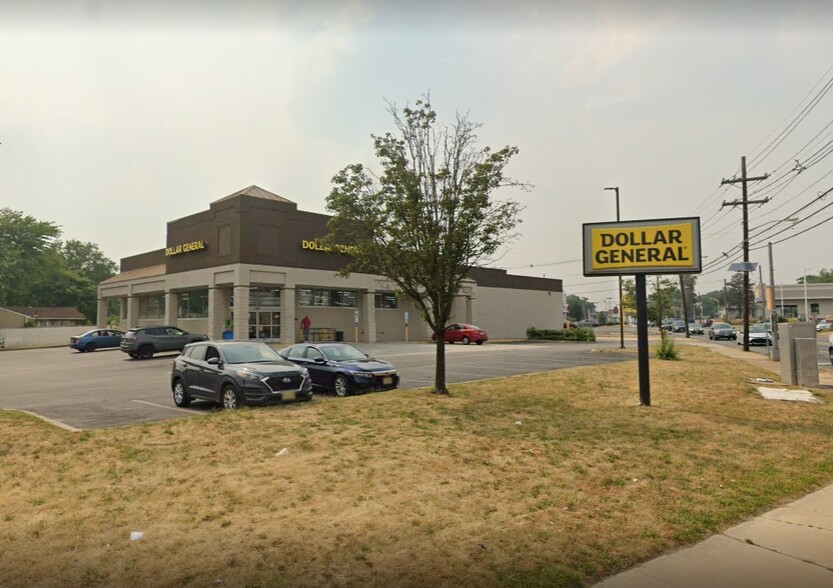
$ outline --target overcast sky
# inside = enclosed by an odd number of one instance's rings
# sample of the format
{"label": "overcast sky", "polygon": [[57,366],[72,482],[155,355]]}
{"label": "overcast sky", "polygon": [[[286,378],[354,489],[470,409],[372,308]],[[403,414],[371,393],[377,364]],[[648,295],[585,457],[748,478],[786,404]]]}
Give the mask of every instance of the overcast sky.
{"label": "overcast sky", "polygon": [[[253,184],[296,202],[301,210],[323,212],[332,176],[350,162],[374,165],[370,135],[393,130],[384,100],[403,106],[427,92],[444,123],[460,110],[482,124],[481,145],[516,145],[521,151],[509,167],[510,176],[535,185],[530,192],[504,192],[524,205],[519,239],[493,264],[514,273],[564,279],[565,291],[600,303],[616,296],[616,279],[582,277],[581,223],[615,220],[615,197],[604,186],[619,186],[622,220],[701,216],[706,270],[699,280],[700,292],[721,288],[741,242],[741,211],[720,204],[741,197],[740,188],[719,185],[739,171],[741,155],[749,157],[749,176],[772,174],[769,181],[750,184],[750,198],[772,197],[770,203],[750,208],[753,231],[752,244],[798,235],[774,246],[776,282],[792,283],[804,273],[833,267],[830,251],[833,221],[797,235],[833,215],[833,194],[820,201],[818,194],[833,187],[833,92],[823,93],[833,78],[833,2],[740,3],[644,2],[279,2],[118,2],[112,1],[0,2],[0,205],[61,225],[63,237],[95,242],[113,260],[164,247],[167,221],[207,209],[210,202]],[[751,254],[768,273],[766,248]],[[799,218],[792,230],[774,220]]]}

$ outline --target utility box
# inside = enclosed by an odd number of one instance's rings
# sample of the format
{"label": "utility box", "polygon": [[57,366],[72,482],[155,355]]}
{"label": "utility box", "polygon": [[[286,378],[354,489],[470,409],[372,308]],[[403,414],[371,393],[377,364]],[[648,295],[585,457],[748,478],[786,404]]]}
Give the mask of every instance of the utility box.
{"label": "utility box", "polygon": [[[810,322],[802,322],[800,323],[778,323],[778,335],[780,351],[781,377],[783,383],[789,385],[799,385],[798,370],[799,363],[806,362],[804,372],[808,371],[806,367],[812,362],[815,366],[816,385],[818,381],[818,374],[815,324]],[[813,339],[812,351],[807,344],[796,345],[796,339]],[[801,385],[812,385],[807,383]]]}
{"label": "utility box", "polygon": [[797,360],[796,367],[797,382],[799,386],[812,387],[818,386],[819,382],[817,346],[817,342],[815,336],[811,339],[803,338],[798,338],[794,340]]}

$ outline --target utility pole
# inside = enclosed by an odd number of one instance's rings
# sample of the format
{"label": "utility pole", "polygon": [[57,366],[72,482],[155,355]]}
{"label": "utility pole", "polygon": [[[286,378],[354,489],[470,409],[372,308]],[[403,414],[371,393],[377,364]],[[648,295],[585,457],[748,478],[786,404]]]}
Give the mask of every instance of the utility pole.
{"label": "utility pole", "polygon": [[682,303],[683,317],[685,324],[685,334],[686,338],[690,338],[688,315],[687,301],[685,291],[685,285],[684,281],[683,274],[679,274],[679,281],[681,296]]}
{"label": "utility pole", "polygon": [[[768,198],[757,200],[748,200],[747,183],[753,181],[760,181],[768,178],[770,174],[748,178],[746,170],[746,157],[742,155],[741,162],[741,178],[728,180],[723,179],[720,185],[742,183],[742,201],[723,202],[721,207],[730,206],[742,206],[743,218],[743,263],[749,263],[748,210],[748,204],[762,204],[768,202]],[[743,351],[749,352],[749,272],[744,270],[743,303]]]}
{"label": "utility pole", "polygon": [[[777,319],[778,315],[775,308],[775,285],[773,259],[772,243],[768,242],[769,268],[769,278],[771,289],[770,293],[771,309],[769,316],[772,333],[773,344],[772,349],[772,359],[776,361],[780,361],[780,348],[778,336],[778,323]],[[782,296],[782,307],[783,305],[783,294]]]}

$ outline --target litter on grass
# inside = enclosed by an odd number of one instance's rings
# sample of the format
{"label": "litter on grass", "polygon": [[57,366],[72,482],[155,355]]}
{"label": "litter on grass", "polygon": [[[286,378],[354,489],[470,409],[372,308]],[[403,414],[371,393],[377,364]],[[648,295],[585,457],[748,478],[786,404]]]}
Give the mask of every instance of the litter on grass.
{"label": "litter on grass", "polygon": [[794,401],[814,403],[821,403],[821,400],[815,397],[812,393],[807,390],[792,390],[780,388],[757,387],[758,391],[764,399]]}

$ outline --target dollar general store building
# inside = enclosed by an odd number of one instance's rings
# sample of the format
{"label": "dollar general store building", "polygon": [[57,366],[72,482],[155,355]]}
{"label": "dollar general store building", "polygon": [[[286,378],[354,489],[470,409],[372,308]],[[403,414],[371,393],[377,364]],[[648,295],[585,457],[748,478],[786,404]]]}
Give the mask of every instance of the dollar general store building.
{"label": "dollar general store building", "polygon": [[[344,279],[336,273],[348,260],[349,251],[323,251],[314,241],[327,233],[328,216],[299,210],[295,203],[255,186],[211,202],[209,209],[168,223],[166,247],[122,259],[119,274],[99,284],[98,325],[107,325],[109,300],[119,300],[121,328],[159,324],[175,325],[191,332],[205,333],[211,338],[256,338],[287,343],[300,339],[300,320],[308,315],[314,327],[344,333],[345,340],[369,342],[405,340],[407,331],[409,340],[430,338],[430,331],[412,301],[396,293],[394,284],[381,276],[355,273]],[[560,328],[562,321],[562,280],[510,275],[503,270],[475,268],[462,284],[453,308],[452,322],[469,322],[486,329],[491,338],[525,338],[527,327]]]}

